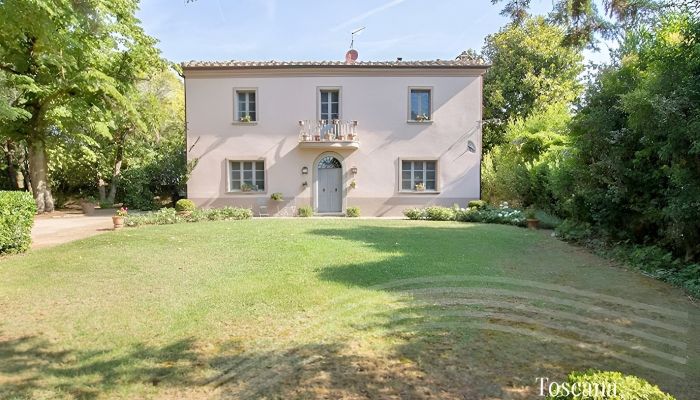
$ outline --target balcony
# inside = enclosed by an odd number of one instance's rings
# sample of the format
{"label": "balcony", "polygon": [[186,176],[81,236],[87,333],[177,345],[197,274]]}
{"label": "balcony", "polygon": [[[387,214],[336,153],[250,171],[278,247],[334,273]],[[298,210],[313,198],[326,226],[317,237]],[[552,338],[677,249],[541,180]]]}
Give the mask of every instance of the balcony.
{"label": "balcony", "polygon": [[357,121],[329,120],[301,120],[299,123],[300,130],[299,137],[299,145],[301,148],[322,149],[359,149],[359,140],[356,131]]}

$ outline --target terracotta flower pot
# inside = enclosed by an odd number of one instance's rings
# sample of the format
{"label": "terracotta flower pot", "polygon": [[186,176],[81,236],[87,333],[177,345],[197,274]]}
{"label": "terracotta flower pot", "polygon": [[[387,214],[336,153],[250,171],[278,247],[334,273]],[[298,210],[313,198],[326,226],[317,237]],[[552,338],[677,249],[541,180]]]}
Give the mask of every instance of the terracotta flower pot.
{"label": "terracotta flower pot", "polygon": [[124,225],[124,217],[114,215],[116,216],[112,216],[113,223],[114,227],[114,229],[118,229],[123,227]]}
{"label": "terracotta flower pot", "polygon": [[539,228],[539,220],[537,219],[527,219],[527,225],[528,229],[530,229],[535,230]]}

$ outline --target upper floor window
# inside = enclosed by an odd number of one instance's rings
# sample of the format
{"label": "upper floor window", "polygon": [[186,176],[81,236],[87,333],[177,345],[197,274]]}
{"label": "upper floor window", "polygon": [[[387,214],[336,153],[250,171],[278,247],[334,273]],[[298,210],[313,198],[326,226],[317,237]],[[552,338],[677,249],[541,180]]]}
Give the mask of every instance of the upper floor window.
{"label": "upper floor window", "polygon": [[320,110],[319,115],[321,120],[329,121],[336,120],[340,118],[340,89],[320,89]]}
{"label": "upper floor window", "polygon": [[416,191],[420,192],[425,191],[437,191],[437,161],[433,160],[401,160],[401,191]]}
{"label": "upper floor window", "polygon": [[264,161],[229,161],[230,167],[230,191],[253,192],[265,191],[265,180]]}
{"label": "upper floor window", "polygon": [[255,89],[236,89],[235,92],[235,114],[237,122],[257,122],[257,94]]}
{"label": "upper floor window", "polygon": [[431,101],[432,103],[431,94],[431,89],[427,88],[409,88],[409,121],[424,122],[432,120]]}

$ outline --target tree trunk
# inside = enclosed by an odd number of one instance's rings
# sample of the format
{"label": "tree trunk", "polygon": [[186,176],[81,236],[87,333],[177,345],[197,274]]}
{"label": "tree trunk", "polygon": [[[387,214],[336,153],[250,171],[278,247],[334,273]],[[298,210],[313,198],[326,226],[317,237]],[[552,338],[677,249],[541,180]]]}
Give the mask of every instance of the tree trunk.
{"label": "tree trunk", "polygon": [[113,175],[111,181],[110,188],[107,200],[110,204],[114,204],[117,189],[120,177],[124,154],[124,142],[127,134],[123,134],[121,138],[116,144],[116,149],[115,160],[113,168]]}
{"label": "tree trunk", "polygon": [[16,153],[14,144],[12,141],[8,140],[5,145],[4,151],[7,165],[8,167],[7,171],[12,190],[19,190],[24,189],[24,178],[21,173],[19,166],[16,162]]}
{"label": "tree trunk", "polygon": [[29,167],[30,171],[32,192],[37,206],[37,213],[52,212],[54,209],[54,202],[48,180],[48,166],[45,148],[45,143],[43,138],[30,138],[28,142],[29,152]]}

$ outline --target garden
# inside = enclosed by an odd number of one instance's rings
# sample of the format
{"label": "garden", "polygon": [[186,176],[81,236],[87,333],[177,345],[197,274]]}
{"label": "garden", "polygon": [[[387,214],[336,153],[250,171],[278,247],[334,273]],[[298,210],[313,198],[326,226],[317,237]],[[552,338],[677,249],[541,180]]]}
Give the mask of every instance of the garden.
{"label": "garden", "polygon": [[[517,399],[535,397],[537,376],[563,382],[572,371],[609,370],[640,377],[682,400],[697,393],[698,364],[686,352],[698,345],[691,321],[697,308],[679,289],[612,264],[604,259],[538,231],[508,225],[445,221],[408,220],[266,218],[140,226],[0,260],[0,333],[0,398],[320,398],[492,397]],[[635,389],[661,393],[646,383],[631,381]]]}

